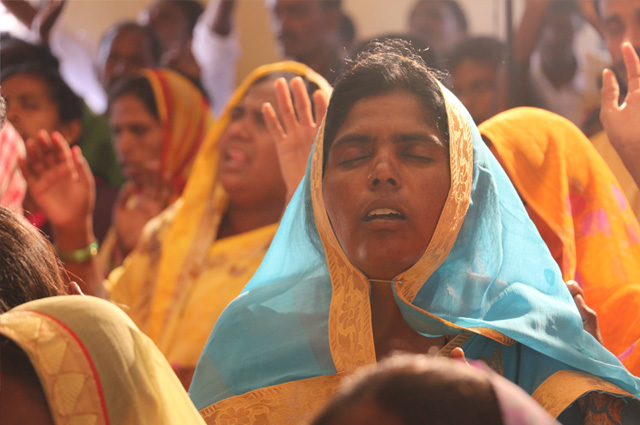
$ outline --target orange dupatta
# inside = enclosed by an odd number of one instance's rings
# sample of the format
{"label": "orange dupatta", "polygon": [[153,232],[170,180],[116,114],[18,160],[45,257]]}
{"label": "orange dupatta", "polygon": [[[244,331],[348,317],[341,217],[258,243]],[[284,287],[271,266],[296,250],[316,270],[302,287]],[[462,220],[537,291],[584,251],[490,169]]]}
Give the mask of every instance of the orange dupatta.
{"label": "orange dupatta", "polygon": [[576,280],[584,290],[587,303],[597,312],[604,344],[610,350],[636,375],[640,374],[640,343],[634,351],[640,332],[640,226],[612,172],[582,132],[566,119],[549,112],[533,108],[517,108],[500,114],[479,125],[480,132],[489,143],[527,207],[529,213],[562,270],[565,281]]}

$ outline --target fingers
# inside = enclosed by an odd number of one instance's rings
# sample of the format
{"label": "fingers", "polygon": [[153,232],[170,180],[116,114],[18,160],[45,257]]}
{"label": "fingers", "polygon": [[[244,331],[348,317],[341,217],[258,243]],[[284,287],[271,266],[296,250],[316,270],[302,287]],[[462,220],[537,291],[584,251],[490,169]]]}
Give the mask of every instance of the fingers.
{"label": "fingers", "polygon": [[292,131],[297,125],[297,119],[295,115],[294,109],[290,92],[286,80],[283,78],[278,78],[274,85],[276,92],[277,108],[284,127],[287,132]]}
{"label": "fingers", "polygon": [[584,297],[584,293],[583,290],[577,282],[573,280],[571,280],[566,282],[567,288],[568,288],[571,295],[571,296],[575,298],[578,294]]}
{"label": "fingers", "polygon": [[314,103],[315,119],[316,127],[319,127],[326,113],[328,106],[328,98],[326,94],[321,90],[316,90],[313,94]]}
{"label": "fingers", "polygon": [[75,172],[77,173],[77,177],[83,182],[93,190],[95,190],[95,181],[92,172],[88,163],[82,154],[79,146],[75,146],[70,150],[71,154],[71,159],[73,163]]}
{"label": "fingers", "polygon": [[314,124],[313,117],[311,110],[311,102],[305,85],[301,77],[295,77],[291,82],[291,87],[298,119],[300,124],[304,126],[311,126]]}
{"label": "fingers", "polygon": [[262,111],[265,121],[268,130],[272,136],[276,141],[280,141],[286,137],[286,134],[280,122],[272,105],[267,102],[262,105]]}
{"label": "fingers", "polygon": [[640,61],[633,47],[630,42],[625,42],[622,46],[622,51],[625,65],[627,72],[629,88],[629,93],[640,89]]}
{"label": "fingers", "polygon": [[620,89],[614,72],[610,69],[605,69],[603,72],[603,84],[601,92],[601,105],[602,107],[601,114],[604,114],[609,111],[619,109],[619,103],[618,101],[620,93]]}
{"label": "fingers", "polygon": [[451,351],[450,358],[456,360],[463,362],[468,365],[463,349],[459,347],[456,347]]}

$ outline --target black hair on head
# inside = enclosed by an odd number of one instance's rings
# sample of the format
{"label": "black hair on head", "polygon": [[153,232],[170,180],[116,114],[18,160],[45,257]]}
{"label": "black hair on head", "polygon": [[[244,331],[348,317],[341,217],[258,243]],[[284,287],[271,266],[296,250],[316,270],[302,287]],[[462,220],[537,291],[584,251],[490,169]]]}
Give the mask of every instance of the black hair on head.
{"label": "black hair on head", "polygon": [[504,425],[498,399],[492,384],[487,375],[455,360],[407,354],[397,354],[375,365],[362,368],[346,379],[338,391],[310,425],[331,425],[344,422],[348,414],[353,414],[353,408],[360,407],[374,408],[396,419],[397,423],[405,425],[421,425],[426,423],[444,425],[481,423],[487,425]]}
{"label": "black hair on head", "polygon": [[108,94],[108,101],[109,109],[111,108],[115,100],[123,96],[128,95],[134,96],[141,101],[152,116],[158,120],[160,119],[157,103],[151,84],[148,79],[141,75],[134,75],[128,76],[118,79]]}
{"label": "black hair on head", "polygon": [[[406,42],[417,55],[421,57],[427,67],[433,70],[444,71],[441,59],[439,55],[429,47],[429,42],[423,37],[414,34],[404,33],[391,33],[387,34],[381,35],[360,44],[355,51],[355,56],[369,47],[372,42],[376,42],[383,43],[387,40],[397,39]],[[444,78],[444,74],[438,74],[440,78]]]}
{"label": "black hair on head", "polygon": [[43,45],[34,45],[3,31],[0,35],[0,64],[1,68],[7,68],[22,65],[26,63],[37,63],[44,67],[48,67],[57,70],[59,69],[59,60],[53,55],[48,47]]}
{"label": "black hair on head", "polygon": [[22,74],[29,75],[41,80],[47,85],[50,97],[57,107],[60,121],[64,124],[74,120],[82,120],[83,116],[83,102],[81,98],[73,92],[73,91],[62,78],[57,69],[49,67],[37,62],[28,62],[2,69],[0,73],[0,83],[15,75]]}
{"label": "black hair on head", "polygon": [[336,84],[330,100],[326,116],[324,139],[324,161],[326,162],[329,150],[339,129],[345,121],[349,112],[358,101],[368,97],[385,94],[397,90],[403,90],[413,94],[420,102],[447,144],[449,140],[448,121],[444,97],[438,83],[438,73],[428,68],[420,56],[415,53],[410,44],[405,41],[396,39],[390,39],[380,42],[374,41],[357,55],[356,59],[351,64],[351,70],[342,75]]}

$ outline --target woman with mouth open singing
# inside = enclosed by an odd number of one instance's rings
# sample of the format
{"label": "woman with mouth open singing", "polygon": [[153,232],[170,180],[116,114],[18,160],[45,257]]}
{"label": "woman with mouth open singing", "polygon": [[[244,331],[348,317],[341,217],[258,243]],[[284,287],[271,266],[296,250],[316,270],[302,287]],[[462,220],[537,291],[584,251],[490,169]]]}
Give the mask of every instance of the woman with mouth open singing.
{"label": "woman with mouth open singing", "polygon": [[581,318],[559,270],[503,170],[489,152],[464,107],[405,46],[392,42],[374,46],[358,57],[356,65],[336,84],[303,181],[290,203],[264,261],[241,295],[221,314],[197,366],[190,394],[207,423],[295,424],[309,419],[328,399],[341,380],[362,365],[372,364],[396,350],[446,355],[461,347],[468,359],[480,359],[528,392],[551,414],[567,424],[609,419],[629,424],[638,413],[640,381],[582,328]]}

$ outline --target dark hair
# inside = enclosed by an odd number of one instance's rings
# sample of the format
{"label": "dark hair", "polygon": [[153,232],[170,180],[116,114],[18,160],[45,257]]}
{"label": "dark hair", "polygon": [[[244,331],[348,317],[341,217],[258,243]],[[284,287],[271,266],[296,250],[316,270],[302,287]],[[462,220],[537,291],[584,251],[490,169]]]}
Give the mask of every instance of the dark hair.
{"label": "dark hair", "polygon": [[44,67],[50,68],[57,71],[59,68],[59,61],[51,52],[49,48],[43,45],[35,45],[13,36],[7,33],[0,34],[0,60],[1,68],[8,68],[30,63],[36,63]]}
{"label": "dark hair", "polygon": [[464,39],[455,46],[450,56],[448,67],[451,71],[461,62],[467,59],[480,62],[485,62],[490,63],[496,69],[504,60],[504,56],[505,50],[503,44],[497,39],[493,37],[473,37]]}
{"label": "dark hair", "polygon": [[429,42],[424,38],[415,34],[401,33],[391,33],[389,34],[381,35],[364,42],[356,48],[353,56],[356,56],[361,52],[368,48],[370,44],[375,42],[384,43],[388,40],[399,40],[404,42],[411,46],[414,51],[423,61],[427,67],[438,70],[443,71],[444,69],[442,65],[441,59],[437,53],[429,47]]}
{"label": "dark hair", "polygon": [[414,5],[411,11],[410,16],[414,15],[419,6],[426,3],[431,4],[437,4],[435,3],[445,4],[451,11],[458,24],[458,28],[465,33],[468,29],[468,24],[465,13],[462,8],[457,1],[453,0],[418,0]]}
{"label": "dark hair", "polygon": [[117,80],[113,87],[108,94],[108,103],[110,109],[115,100],[125,95],[131,95],[139,99],[150,113],[158,120],[160,119],[157,103],[152,87],[148,79],[141,75],[130,75]]}
{"label": "dark hair", "polygon": [[120,32],[127,31],[138,31],[146,38],[149,44],[150,52],[155,64],[159,63],[161,52],[160,44],[155,35],[150,28],[138,24],[138,23],[131,21],[125,21],[116,24],[109,28],[103,35],[100,41],[99,48],[99,55],[102,55],[103,48],[104,50],[107,44],[111,44],[115,38]]}
{"label": "dark hair", "polygon": [[63,271],[52,246],[46,238],[34,227],[23,218],[5,207],[0,206],[0,314],[16,306],[32,300],[58,295],[66,294],[66,287],[63,280]]}
{"label": "dark hair", "polygon": [[503,424],[499,403],[491,382],[485,375],[464,364],[448,359],[405,354],[392,357],[381,362],[375,367],[366,368],[357,372],[328,404],[320,415],[313,421],[311,425],[331,425],[352,407],[362,404],[369,404],[395,417],[404,425],[420,425],[426,422],[440,425],[481,423],[489,425]]}
{"label": "dark hair", "polygon": [[326,115],[325,129],[324,159],[325,163],[331,145],[339,129],[344,122],[350,110],[358,101],[368,97],[387,93],[397,90],[405,90],[415,95],[420,102],[433,118],[433,122],[447,144],[449,139],[448,122],[444,98],[437,81],[437,73],[427,67],[421,57],[416,55],[410,44],[400,40],[394,39],[372,43],[356,57],[353,67],[338,80],[331,97]]}
{"label": "dark hair", "polygon": [[20,74],[25,74],[39,79],[46,84],[50,97],[57,107],[60,120],[63,124],[76,120],[82,120],[83,116],[83,102],[81,98],[75,94],[63,79],[56,69],[44,66],[41,63],[29,62],[18,65],[2,69],[0,73],[0,80],[2,82],[11,77]]}

